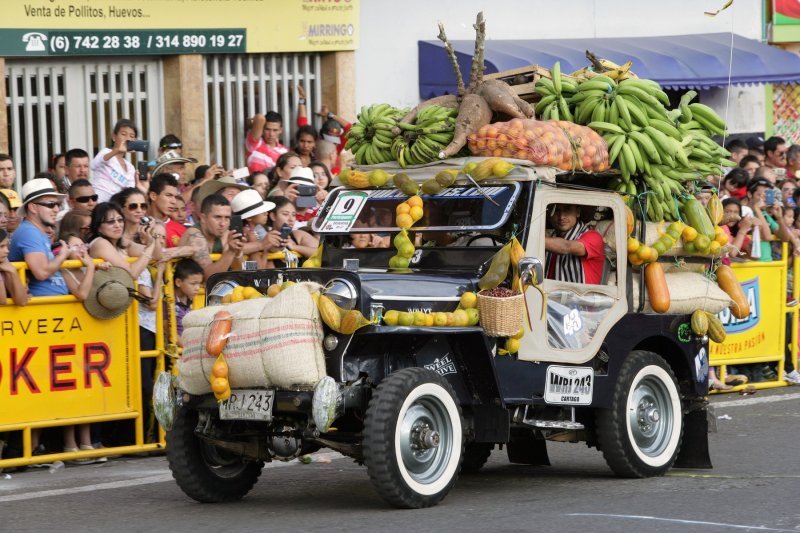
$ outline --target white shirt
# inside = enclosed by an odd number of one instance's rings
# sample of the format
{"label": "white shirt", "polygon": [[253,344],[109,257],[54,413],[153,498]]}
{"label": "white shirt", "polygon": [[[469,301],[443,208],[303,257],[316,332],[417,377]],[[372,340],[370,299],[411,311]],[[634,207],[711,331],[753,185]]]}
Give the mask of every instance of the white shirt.
{"label": "white shirt", "polygon": [[104,156],[111,152],[111,148],[102,148],[91,162],[90,166],[92,173],[91,182],[98,197],[98,202],[106,202],[115,194],[125,188],[135,187],[135,176],[136,168],[128,161],[123,158],[123,164],[120,164],[119,159],[115,156],[105,161]]}

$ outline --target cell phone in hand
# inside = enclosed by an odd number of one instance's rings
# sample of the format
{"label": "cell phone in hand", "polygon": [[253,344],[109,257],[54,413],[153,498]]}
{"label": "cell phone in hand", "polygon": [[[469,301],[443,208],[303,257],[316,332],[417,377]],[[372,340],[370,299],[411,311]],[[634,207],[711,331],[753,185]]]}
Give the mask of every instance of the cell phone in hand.
{"label": "cell phone in hand", "polygon": [[239,215],[232,215],[231,217],[229,229],[243,235],[243,218]]}
{"label": "cell phone in hand", "polygon": [[139,161],[137,164],[137,168],[139,176],[139,181],[148,181],[149,177],[148,166],[148,161]]}
{"label": "cell phone in hand", "polygon": [[236,169],[232,171],[232,176],[235,180],[244,182],[250,174],[248,167],[242,167]]}
{"label": "cell phone in hand", "polygon": [[292,227],[287,224],[284,224],[281,228],[281,240],[287,240],[291,234],[292,230]]}
{"label": "cell phone in hand", "polygon": [[776,193],[775,189],[767,189],[765,192],[765,201],[767,206],[771,206],[775,204],[776,196],[775,192]]}

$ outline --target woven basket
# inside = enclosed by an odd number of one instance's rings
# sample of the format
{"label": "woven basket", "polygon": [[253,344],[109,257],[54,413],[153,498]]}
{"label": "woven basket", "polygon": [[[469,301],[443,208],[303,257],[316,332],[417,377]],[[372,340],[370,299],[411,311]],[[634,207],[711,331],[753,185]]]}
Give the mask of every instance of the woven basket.
{"label": "woven basket", "polygon": [[497,337],[508,337],[517,334],[522,327],[525,312],[524,305],[524,298],[522,294],[508,297],[496,297],[488,296],[477,293],[477,305],[480,317],[480,323],[488,336]]}

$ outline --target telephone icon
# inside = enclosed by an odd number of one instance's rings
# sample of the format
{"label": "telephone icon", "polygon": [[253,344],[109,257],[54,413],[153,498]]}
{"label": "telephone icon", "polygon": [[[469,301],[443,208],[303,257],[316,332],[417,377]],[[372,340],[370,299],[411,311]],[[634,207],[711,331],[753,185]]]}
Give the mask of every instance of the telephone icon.
{"label": "telephone icon", "polygon": [[22,42],[27,43],[25,50],[28,52],[45,52],[46,48],[44,43],[47,39],[47,36],[41,33],[37,32],[30,32],[22,35]]}

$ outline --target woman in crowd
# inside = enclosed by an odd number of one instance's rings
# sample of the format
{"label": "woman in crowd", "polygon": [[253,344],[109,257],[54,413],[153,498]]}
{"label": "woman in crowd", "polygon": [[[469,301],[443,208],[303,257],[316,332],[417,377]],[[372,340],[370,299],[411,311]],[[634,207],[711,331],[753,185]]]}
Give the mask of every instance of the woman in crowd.
{"label": "woman in crowd", "polygon": [[[109,202],[102,202],[96,206],[92,214],[89,232],[89,252],[92,257],[104,259],[113,265],[128,271],[133,279],[137,279],[146,268],[149,261],[153,258],[157,245],[159,252],[163,243],[158,244],[152,235],[151,226],[139,228],[137,234],[143,244],[136,243],[130,238],[125,236],[125,219],[123,215],[123,209],[116,204]],[[128,262],[128,257],[137,257],[133,263]]]}
{"label": "woman in crowd", "polygon": [[9,215],[11,210],[11,206],[9,201],[7,197],[0,191],[0,229],[8,232],[8,227]]}
{"label": "woman in crowd", "polygon": [[0,229],[0,304],[5,304],[9,303],[9,297],[15,305],[24,305],[29,301],[30,297],[27,289],[20,279],[17,271],[13,264],[8,260],[9,250],[9,233],[4,229]]}
{"label": "woman in crowd", "polygon": [[269,179],[264,172],[255,172],[247,177],[246,181],[249,186],[256,191],[261,195],[262,199],[266,200],[269,187]]}
{"label": "woman in crowd", "polygon": [[742,206],[739,200],[733,198],[723,199],[724,217],[728,222],[723,226],[723,230],[729,234],[731,239],[729,243],[739,251],[739,257],[744,256],[749,257],[751,246],[751,237],[747,234],[751,232],[754,225],[754,221],[753,217],[748,217],[742,218]]}
{"label": "woman in crowd", "polygon": [[321,206],[324,202],[328,195],[332,178],[330,171],[326,165],[319,161],[312,161],[309,166],[313,172],[314,177],[318,190],[316,197],[318,206]]}
{"label": "woman in crowd", "polygon": [[276,207],[269,213],[271,228],[266,238],[268,243],[265,247],[268,252],[277,252],[286,249],[297,252],[302,257],[309,257],[315,253],[319,243],[318,239],[305,230],[290,230],[288,238],[281,238],[281,231],[284,225],[293,228],[296,221],[296,209],[292,202],[286,197],[273,198]]}
{"label": "woman in crowd", "polygon": [[[286,190],[289,186],[288,180],[291,176],[293,170],[297,167],[302,165],[300,158],[296,153],[290,151],[280,156],[277,161],[275,167],[269,172],[270,184],[270,188],[268,196],[282,196],[286,195]],[[289,195],[292,202],[296,196],[296,191],[293,196]]]}
{"label": "woman in crowd", "polygon": [[304,125],[299,128],[295,135],[295,145],[293,149],[300,159],[302,163],[302,166],[309,166],[314,157],[314,151],[318,137],[316,130],[311,125]]}
{"label": "woman in crowd", "polygon": [[91,212],[82,208],[74,208],[67,212],[62,219],[59,226],[59,234],[73,234],[78,236],[85,241],[88,236],[91,220]]}
{"label": "woman in crowd", "polygon": [[730,197],[741,199],[745,197],[747,192],[746,186],[750,176],[747,171],[741,168],[732,168],[723,180],[719,196],[723,199]]}
{"label": "woman in crowd", "polygon": [[755,171],[761,166],[759,159],[753,155],[749,155],[742,158],[739,163],[739,167],[745,170],[751,179],[755,175]]}

